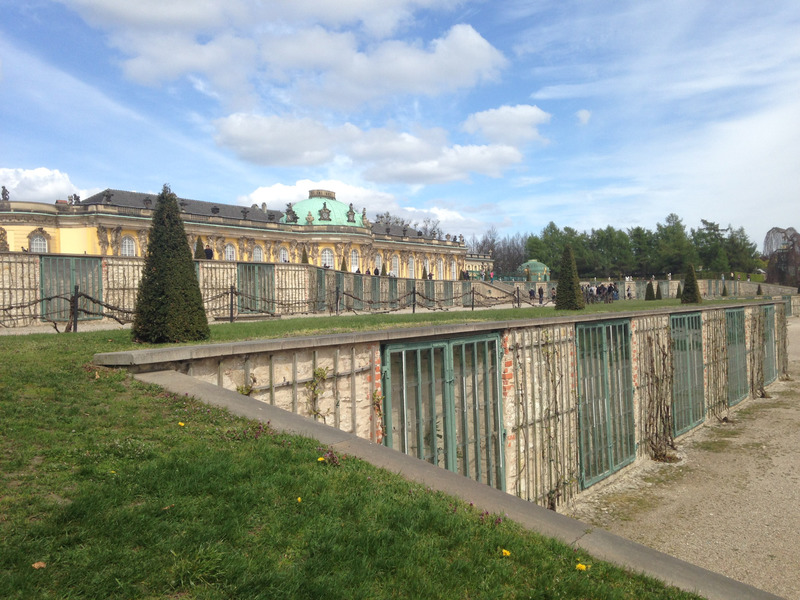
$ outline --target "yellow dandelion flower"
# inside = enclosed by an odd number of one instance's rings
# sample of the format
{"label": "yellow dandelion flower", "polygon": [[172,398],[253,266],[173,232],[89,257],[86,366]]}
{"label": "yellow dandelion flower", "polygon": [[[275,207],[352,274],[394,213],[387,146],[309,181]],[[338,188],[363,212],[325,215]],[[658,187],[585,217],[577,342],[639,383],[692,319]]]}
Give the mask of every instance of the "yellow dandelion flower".
{"label": "yellow dandelion flower", "polygon": [[581,571],[585,571],[590,568],[590,565],[585,565],[581,563],[579,563],[576,565],[576,569]]}
{"label": "yellow dandelion flower", "polygon": [[325,460],[325,458],[324,457],[320,457],[316,460],[318,460],[318,462],[324,462]]}
{"label": "yellow dandelion flower", "polygon": [[186,425],[182,422],[180,422],[177,424],[181,427],[185,426]]}
{"label": "yellow dandelion flower", "polygon": [[502,556],[506,557],[510,556],[511,552],[505,549],[502,549]]}
{"label": "yellow dandelion flower", "polygon": [[298,503],[302,502],[302,501],[301,497],[298,497],[297,500]]}

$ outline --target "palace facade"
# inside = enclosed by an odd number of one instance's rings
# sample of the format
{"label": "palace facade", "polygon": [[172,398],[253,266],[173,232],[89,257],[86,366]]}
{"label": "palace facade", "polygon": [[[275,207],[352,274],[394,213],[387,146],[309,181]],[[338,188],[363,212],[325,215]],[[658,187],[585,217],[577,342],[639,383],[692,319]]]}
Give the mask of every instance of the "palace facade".
{"label": "palace facade", "polygon": [[[435,237],[406,226],[369,222],[365,208],[360,209],[337,200],[334,191],[310,190],[308,198],[279,210],[270,209],[264,204],[249,207],[179,198],[188,242],[193,252],[199,240],[214,261],[307,263],[321,267],[373,274],[382,272],[399,277],[422,278],[423,272],[437,279],[456,280],[471,270],[463,235]],[[156,201],[156,195],[108,189],[85,200],[74,197],[49,204],[10,201],[4,188],[0,208],[0,251],[109,256],[145,256],[149,229]],[[482,267],[490,263],[490,257],[484,257]]]}

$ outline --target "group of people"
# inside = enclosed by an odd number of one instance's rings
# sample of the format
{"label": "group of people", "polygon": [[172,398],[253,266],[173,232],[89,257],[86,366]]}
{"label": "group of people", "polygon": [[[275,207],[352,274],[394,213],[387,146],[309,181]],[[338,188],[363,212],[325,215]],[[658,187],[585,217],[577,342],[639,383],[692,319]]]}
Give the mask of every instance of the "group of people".
{"label": "group of people", "polygon": [[609,303],[619,299],[619,290],[615,281],[607,284],[600,283],[599,285],[591,284],[587,286],[582,286],[584,297],[587,304],[601,302]]}
{"label": "group of people", "polygon": [[[538,290],[532,287],[529,290],[529,297],[531,302],[535,302],[538,293],[538,300],[540,305],[544,304],[545,289],[541,286],[539,286]],[[550,300],[555,303],[556,297],[556,288],[552,287],[550,291]]]}

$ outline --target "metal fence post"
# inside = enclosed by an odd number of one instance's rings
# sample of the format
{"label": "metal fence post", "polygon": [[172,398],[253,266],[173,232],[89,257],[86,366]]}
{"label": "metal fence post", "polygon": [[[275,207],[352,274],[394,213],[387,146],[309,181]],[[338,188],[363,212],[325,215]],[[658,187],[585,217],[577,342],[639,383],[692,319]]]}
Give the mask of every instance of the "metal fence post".
{"label": "metal fence post", "polygon": [[232,323],[234,322],[234,299],[235,289],[234,285],[231,285],[230,288],[229,314],[229,322]]}
{"label": "metal fence post", "polygon": [[74,294],[71,299],[71,303],[72,321],[73,319],[72,328],[73,333],[78,331],[78,302],[79,286],[75,284],[74,290]]}
{"label": "metal fence post", "polygon": [[475,303],[475,293],[474,286],[471,290],[471,307],[472,311],[474,311]]}
{"label": "metal fence post", "polygon": [[337,316],[339,315],[340,293],[340,288],[337,284],[335,292],[335,311]]}
{"label": "metal fence post", "polygon": [[416,308],[416,298],[417,294],[416,287],[416,282],[414,282],[412,289],[412,314],[415,314]]}

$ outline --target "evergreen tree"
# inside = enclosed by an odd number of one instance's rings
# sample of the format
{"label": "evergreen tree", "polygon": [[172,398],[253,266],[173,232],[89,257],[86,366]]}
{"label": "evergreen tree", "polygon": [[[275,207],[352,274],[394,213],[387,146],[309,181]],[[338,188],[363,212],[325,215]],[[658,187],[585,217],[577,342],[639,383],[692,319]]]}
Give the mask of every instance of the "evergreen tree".
{"label": "evergreen tree", "polygon": [[[759,283],[757,290],[756,295],[760,296],[763,295],[761,284]],[[798,288],[798,293],[800,293],[800,288]]]}
{"label": "evergreen tree", "polygon": [[301,259],[302,264],[309,264],[309,259],[308,255],[307,250],[304,246]]}
{"label": "evergreen tree", "polygon": [[384,262],[381,267],[380,275],[383,276],[387,276],[387,271],[385,262]]}
{"label": "evergreen tree", "polygon": [[680,282],[679,282],[677,287],[676,296],[677,299],[681,299],[682,295],[682,290]]}
{"label": "evergreen tree", "polygon": [[727,284],[723,284],[723,288],[722,291],[721,296],[725,297],[728,296]]}
{"label": "evergreen tree", "polygon": [[196,259],[205,259],[205,253],[202,239],[199,235],[195,243],[194,257]]}
{"label": "evergreen tree", "polygon": [[646,301],[652,301],[656,299],[656,298],[653,286],[652,280],[648,281],[645,298]]}
{"label": "evergreen tree", "polygon": [[343,256],[342,258],[340,271],[347,272],[347,265],[346,260]]}
{"label": "evergreen tree", "polygon": [[211,336],[190,248],[187,243],[185,231],[176,196],[166,183],[157,199],[149,234],[147,253],[138,292],[132,334],[133,339],[144,342],[155,343],[182,342],[206,339]]}
{"label": "evergreen tree", "polygon": [[423,265],[422,278],[424,280],[426,280],[428,277],[427,268],[424,266]]}
{"label": "evergreen tree", "polygon": [[683,290],[681,297],[681,303],[684,304],[701,303],[702,300],[695,270],[693,265],[689,263]]}
{"label": "evergreen tree", "polygon": [[559,270],[559,275],[555,309],[560,310],[580,310],[585,307],[585,303],[578,276],[576,262],[570,245],[566,245],[564,249]]}
{"label": "evergreen tree", "polygon": [[655,296],[655,300],[662,300],[663,298],[660,284],[657,283],[655,286],[656,291]]}

